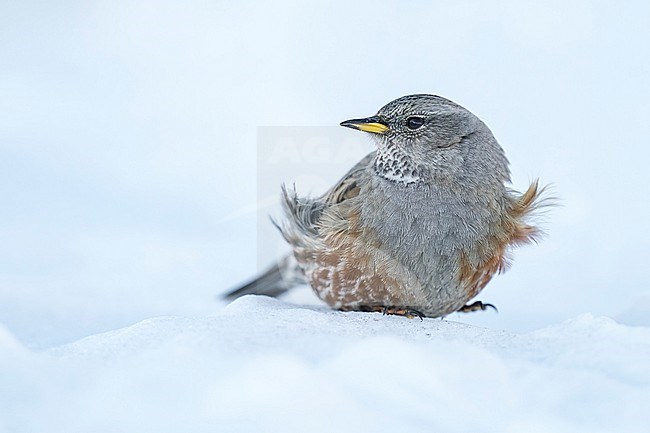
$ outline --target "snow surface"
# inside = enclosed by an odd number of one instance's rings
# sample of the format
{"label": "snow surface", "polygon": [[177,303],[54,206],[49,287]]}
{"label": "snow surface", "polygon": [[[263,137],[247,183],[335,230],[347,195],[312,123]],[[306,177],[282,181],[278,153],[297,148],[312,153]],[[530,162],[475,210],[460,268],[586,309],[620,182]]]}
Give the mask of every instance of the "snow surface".
{"label": "snow surface", "polygon": [[[650,201],[650,104],[648,32],[650,1],[578,1],[419,2],[416,9],[394,1],[261,2],[51,2],[25,1],[0,4],[0,432],[329,431],[650,431],[648,385],[650,298],[647,271]],[[443,95],[469,108],[489,125],[512,163],[513,187],[522,191],[535,176],[553,185],[562,205],[549,213],[542,244],[515,251],[513,268],[490,283],[480,297],[501,311],[422,321],[368,314],[340,314],[312,304],[315,298],[308,290],[288,296],[297,306],[269,299],[246,298],[222,309],[214,297],[238,285],[281,255],[282,238],[266,219],[278,202],[279,183],[296,184],[301,193],[320,194],[372,148],[369,138],[337,126],[341,120],[369,115],[395,97],[422,92]],[[285,144],[279,166],[271,165],[274,138]]]}
{"label": "snow surface", "polygon": [[265,297],[246,296],[208,317],[156,317],[129,327],[84,338],[73,343],[39,351],[27,349],[6,330],[0,330],[0,432],[326,432],[393,431],[428,432],[642,432],[650,423],[650,328],[620,325],[611,319],[587,314],[527,334],[497,331],[440,319],[419,320],[369,313],[342,313],[315,306],[300,306]]}

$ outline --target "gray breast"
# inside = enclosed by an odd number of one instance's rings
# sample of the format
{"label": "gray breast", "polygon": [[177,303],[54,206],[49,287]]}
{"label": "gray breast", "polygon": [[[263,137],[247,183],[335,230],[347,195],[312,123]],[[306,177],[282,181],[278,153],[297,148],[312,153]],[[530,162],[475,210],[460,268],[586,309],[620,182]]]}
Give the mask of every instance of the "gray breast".
{"label": "gray breast", "polygon": [[457,277],[459,272],[459,256],[462,251],[471,251],[481,240],[480,233],[489,233],[490,217],[489,204],[479,197],[472,197],[446,185],[400,185],[381,178],[375,177],[364,201],[361,214],[362,224],[374,232],[381,243],[381,247],[403,266],[411,271],[421,283],[424,291],[423,296],[433,303],[453,302],[459,298]]}

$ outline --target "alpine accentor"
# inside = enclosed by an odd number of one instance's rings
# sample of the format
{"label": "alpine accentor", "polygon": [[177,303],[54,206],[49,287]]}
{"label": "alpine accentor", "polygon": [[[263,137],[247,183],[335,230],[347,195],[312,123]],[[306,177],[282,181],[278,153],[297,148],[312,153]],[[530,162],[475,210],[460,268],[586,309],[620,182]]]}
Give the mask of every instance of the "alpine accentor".
{"label": "alpine accentor", "polygon": [[510,180],[507,160],[502,149],[487,126],[467,109],[442,97],[430,95],[409,95],[390,102],[373,117],[345,121],[340,125],[371,133],[378,150],[366,156],[323,196],[316,198],[304,198],[283,188],[283,205],[287,220],[278,227],[294,251],[252,282],[225,296],[231,299],[246,294],[263,294],[276,296],[299,284],[309,283],[319,298],[334,308],[343,310],[376,311],[392,314],[438,317],[457,311],[481,310],[490,305],[479,302],[467,305],[488,283],[494,275],[507,267],[509,248],[533,241],[540,231],[529,220],[540,206],[542,190],[535,180],[522,195],[506,187]]}

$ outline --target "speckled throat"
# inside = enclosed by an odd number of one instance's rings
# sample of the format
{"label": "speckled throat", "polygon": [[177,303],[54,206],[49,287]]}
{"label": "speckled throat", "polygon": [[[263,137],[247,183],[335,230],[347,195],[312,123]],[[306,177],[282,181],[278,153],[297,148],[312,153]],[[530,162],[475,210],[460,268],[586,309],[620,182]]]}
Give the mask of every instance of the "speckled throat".
{"label": "speckled throat", "polygon": [[421,181],[420,177],[415,166],[412,162],[409,156],[398,147],[391,143],[382,146],[378,149],[374,164],[375,172],[380,176],[390,181],[406,185],[414,184]]}

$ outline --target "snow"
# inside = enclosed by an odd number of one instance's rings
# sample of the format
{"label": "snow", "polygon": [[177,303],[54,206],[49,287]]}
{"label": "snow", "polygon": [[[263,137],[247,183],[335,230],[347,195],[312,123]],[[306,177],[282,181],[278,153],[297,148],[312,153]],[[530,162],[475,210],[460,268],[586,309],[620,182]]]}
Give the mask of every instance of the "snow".
{"label": "snow", "polygon": [[[650,294],[647,273],[650,197],[650,104],[648,30],[650,2],[638,0],[624,3],[580,1],[420,2],[417,9],[392,1],[262,2],[23,2],[0,3],[0,432],[329,431],[650,431],[649,364]],[[497,305],[500,310],[421,321],[380,315],[331,312],[304,289],[283,299],[244,298],[226,307],[214,298],[240,284],[286,252],[286,245],[268,220],[278,202],[280,183],[295,184],[302,194],[320,194],[374,147],[360,134],[337,125],[344,119],[369,116],[390,100],[411,93],[436,93],[468,107],[489,125],[511,161],[514,188],[523,190],[534,177],[553,184],[562,205],[548,213],[541,244],[513,252],[514,267],[490,283],[479,299]]]}
{"label": "snow", "polygon": [[7,432],[217,431],[221,432],[432,431],[455,432],[571,432],[646,431],[650,421],[650,328],[621,325],[612,319],[585,314],[559,324],[524,334],[492,330],[448,320],[433,319],[417,320],[371,313],[341,313],[319,306],[301,306],[266,297],[246,296],[208,317],[156,317],[122,328],[44,350],[28,350],[6,330],[0,331],[0,431]]}

